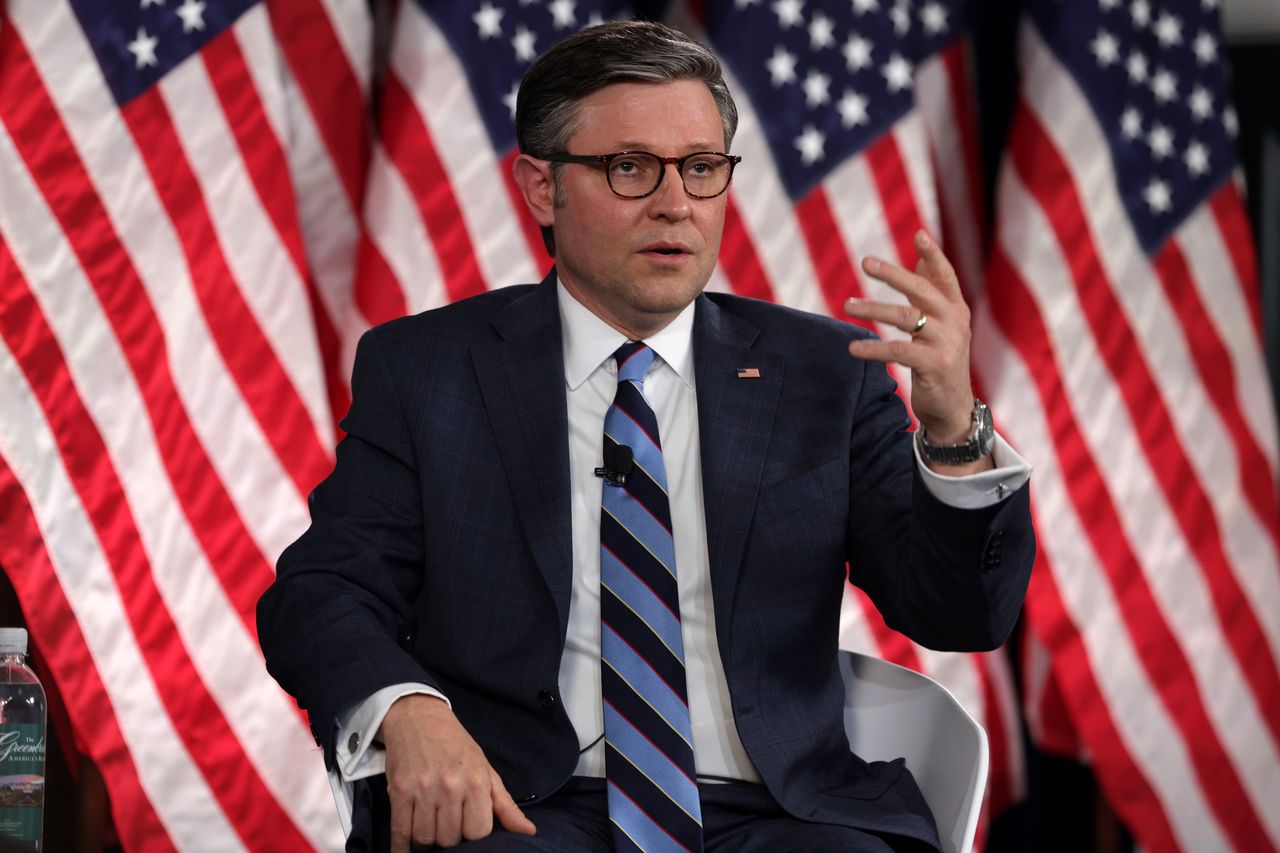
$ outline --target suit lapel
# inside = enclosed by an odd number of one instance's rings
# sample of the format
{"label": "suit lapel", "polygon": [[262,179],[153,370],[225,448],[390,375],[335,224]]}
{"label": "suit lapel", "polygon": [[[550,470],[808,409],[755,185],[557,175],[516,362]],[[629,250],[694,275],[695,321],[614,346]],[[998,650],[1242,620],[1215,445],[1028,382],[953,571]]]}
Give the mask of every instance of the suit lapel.
{"label": "suit lapel", "polygon": [[492,322],[501,340],[472,347],[472,358],[518,514],[537,565],[553,597],[558,613],[561,638],[566,631],[571,588],[572,560],[567,410],[565,393],[562,336],[553,271],[535,290],[508,305]]}
{"label": "suit lapel", "polygon": [[694,327],[694,348],[704,500],[712,586],[718,635],[722,644],[729,643],[730,616],[746,539],[750,528],[783,377],[784,362],[780,355],[753,347],[760,329],[723,310],[705,296],[699,298]]}

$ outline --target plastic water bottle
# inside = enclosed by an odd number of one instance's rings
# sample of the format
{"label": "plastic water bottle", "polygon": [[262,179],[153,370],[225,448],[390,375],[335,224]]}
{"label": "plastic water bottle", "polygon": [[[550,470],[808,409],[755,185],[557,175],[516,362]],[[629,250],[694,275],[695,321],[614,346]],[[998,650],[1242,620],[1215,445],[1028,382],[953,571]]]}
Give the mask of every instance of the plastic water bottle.
{"label": "plastic water bottle", "polygon": [[36,675],[27,663],[28,632],[21,628],[0,628],[0,836],[13,840],[3,849],[24,849],[38,851],[42,849],[45,758],[46,706],[45,693]]}

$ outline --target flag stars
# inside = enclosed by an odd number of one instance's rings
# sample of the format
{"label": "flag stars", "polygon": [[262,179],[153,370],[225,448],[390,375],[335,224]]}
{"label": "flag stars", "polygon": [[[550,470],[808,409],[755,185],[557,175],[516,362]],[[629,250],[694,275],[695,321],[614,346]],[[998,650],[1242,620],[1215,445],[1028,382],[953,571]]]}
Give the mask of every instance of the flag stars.
{"label": "flag stars", "polygon": [[1140,114],[1135,107],[1130,106],[1126,108],[1121,117],[1121,131],[1124,137],[1131,141],[1140,137],[1142,133],[1142,119]]}
{"label": "flag stars", "polygon": [[843,126],[847,129],[869,123],[868,107],[869,103],[867,98],[852,90],[846,90],[836,107],[840,115]]}
{"label": "flag stars", "polygon": [[156,52],[158,45],[158,39],[147,34],[145,28],[140,27],[134,40],[126,45],[127,49],[135,56],[135,69],[141,69],[148,66],[156,66],[158,62]]}
{"label": "flag stars", "polygon": [[1168,70],[1164,68],[1159,68],[1153,77],[1151,83],[1152,90],[1157,100],[1162,104],[1172,101],[1177,95],[1177,78]]}
{"label": "flag stars", "polygon": [[1171,208],[1171,192],[1168,184],[1158,179],[1152,179],[1143,192],[1143,198],[1153,214],[1167,213]]}
{"label": "flag stars", "polygon": [[868,39],[852,34],[845,43],[842,50],[848,69],[853,72],[869,67],[871,63],[872,43]]}
{"label": "flag stars", "polygon": [[1213,101],[1209,91],[1202,86],[1197,86],[1192,92],[1188,101],[1188,106],[1191,112],[1198,122],[1207,121],[1213,114]]}
{"label": "flag stars", "polygon": [[476,26],[481,40],[501,37],[501,21],[505,13],[503,9],[497,8],[487,1],[477,12],[472,15],[472,19]]}
{"label": "flag stars", "polygon": [[795,69],[797,58],[779,45],[766,63],[773,86],[778,87],[788,83],[796,82],[797,77]]}
{"label": "flag stars", "polygon": [[803,25],[803,0],[776,0],[771,7],[778,18],[779,25],[783,30],[795,26]]}
{"label": "flag stars", "polygon": [[826,16],[820,13],[815,15],[809,26],[810,45],[812,49],[819,50],[831,47],[835,44],[834,31],[834,22]]}
{"label": "flag stars", "polygon": [[1153,126],[1147,140],[1153,156],[1158,160],[1165,159],[1173,154],[1173,133],[1166,127],[1157,122]]}
{"label": "flag stars", "polygon": [[157,5],[163,6],[165,4],[165,0],[141,0],[140,8],[145,9],[149,8],[150,6]]}
{"label": "flag stars", "polygon": [[1133,23],[1135,27],[1140,28],[1146,27],[1150,22],[1151,14],[1151,9],[1148,0],[1134,0],[1130,7],[1130,11]]}
{"label": "flag stars", "polygon": [[1193,141],[1188,147],[1184,155],[1184,162],[1190,175],[1194,178],[1202,177],[1209,172],[1209,158],[1207,148],[1198,141]]}
{"label": "flag stars", "polygon": [[519,87],[519,81],[515,81],[508,93],[502,95],[502,102],[508,108],[511,120],[515,120]]}
{"label": "flag stars", "polygon": [[1116,9],[1119,5],[1119,0],[1099,0],[1099,7],[1105,11],[1110,11]]}
{"label": "flag stars", "polygon": [[517,60],[524,62],[531,62],[536,56],[536,34],[523,24],[518,27],[514,36],[511,41]]}
{"label": "flag stars", "polygon": [[795,139],[795,146],[799,151],[804,165],[812,165],[824,158],[825,136],[812,125],[806,125],[802,134]]}
{"label": "flag stars", "polygon": [[855,14],[860,16],[869,12],[876,11],[880,8],[878,0],[852,0],[852,4]]}
{"label": "flag stars", "polygon": [[898,92],[912,87],[913,65],[899,54],[893,54],[888,62],[882,69],[882,73],[886,80],[887,86],[890,92]]}
{"label": "flag stars", "polygon": [[1217,60],[1217,42],[1211,33],[1202,30],[1197,35],[1192,45],[1192,49],[1199,63],[1203,65],[1209,65]]}
{"label": "flag stars", "polygon": [[1163,12],[1155,24],[1155,34],[1160,43],[1166,48],[1179,44],[1183,42],[1181,21],[1175,16],[1167,12]]}
{"label": "flag stars", "polygon": [[553,24],[556,29],[569,29],[574,28],[577,22],[575,11],[576,5],[576,0],[554,0],[547,6],[553,20]]}
{"label": "flag stars", "polygon": [[1228,133],[1233,138],[1237,136],[1239,130],[1237,113],[1233,107],[1227,107],[1223,112],[1222,118],[1224,126]]}
{"label": "flag stars", "polygon": [[909,32],[911,24],[911,18],[909,5],[905,2],[897,2],[891,10],[889,15],[894,27],[895,33],[901,36]]}
{"label": "flag stars", "polygon": [[181,20],[184,34],[197,30],[204,30],[206,25],[203,16],[207,4],[201,0],[185,0],[175,11]]}
{"label": "flag stars", "polygon": [[829,102],[830,98],[829,93],[830,77],[815,70],[809,73],[802,84],[807,104],[810,108],[815,108]]}
{"label": "flag stars", "polygon": [[932,2],[925,5],[921,11],[921,20],[925,31],[928,35],[935,36],[948,31],[947,9],[939,3]]}
{"label": "flag stars", "polygon": [[1105,68],[1119,61],[1119,43],[1115,36],[1104,30],[1100,30],[1091,44],[1091,49],[1099,66]]}
{"label": "flag stars", "polygon": [[1134,49],[1130,54],[1126,64],[1126,68],[1130,81],[1135,85],[1143,82],[1147,79],[1148,73],[1148,63],[1145,55]]}

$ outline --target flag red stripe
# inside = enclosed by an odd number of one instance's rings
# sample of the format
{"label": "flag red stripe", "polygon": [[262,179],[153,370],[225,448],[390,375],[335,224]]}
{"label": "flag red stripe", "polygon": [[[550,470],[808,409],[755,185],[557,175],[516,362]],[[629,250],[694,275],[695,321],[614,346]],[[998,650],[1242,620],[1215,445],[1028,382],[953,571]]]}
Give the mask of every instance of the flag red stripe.
{"label": "flag red stripe", "polygon": [[1051,679],[1058,684],[1075,720],[1091,745],[1095,771],[1110,803],[1149,849],[1172,851],[1180,848],[1162,805],[1142,770],[1134,760],[1111,715],[1111,701],[1102,691],[1095,676],[1083,639],[1066,610],[1047,551],[1042,547],[1038,552],[1027,598],[1028,622],[1051,653]]}
{"label": "flag red stripe", "polygon": [[0,118],[82,265],[138,383],[168,475],[199,542],[250,633],[256,637],[255,618],[256,599],[275,574],[248,533],[195,432],[174,383],[159,322],[140,279],[57,114],[18,34],[6,18],[0,28],[0,66],[8,71],[0,80]]}
{"label": "flag red stripe", "polygon": [[[165,851],[175,849],[140,783],[136,766],[127,747],[108,696],[85,639],[50,560],[27,496],[0,454],[0,515],[0,560],[20,599],[34,642],[54,665],[49,668],[58,690],[66,701],[68,712],[75,721],[77,734],[106,781],[115,826],[121,839],[148,839],[148,850]],[[0,243],[0,289],[7,292],[12,266],[7,247]]]}
{"label": "flag red stripe", "polygon": [[733,290],[740,295],[775,302],[775,296],[750,235],[738,209],[734,197],[730,194],[727,199],[726,214],[719,257],[719,262]]}
{"label": "flag red stripe", "polygon": [[864,590],[857,586],[855,581],[857,566],[849,566],[847,574],[853,584],[853,590],[864,617],[864,623],[870,632],[879,656],[888,661],[924,673],[923,664],[913,643],[902,634],[888,627],[881,613]]}
{"label": "flag red stripe", "polygon": [[[184,153],[167,107],[156,87],[145,91],[120,110],[138,147],[158,195],[179,239],[190,271],[193,289],[217,348],[273,450],[303,497],[331,470],[332,460],[320,443],[306,406],[244,298],[227,262],[202,189]],[[246,287],[256,286],[256,282],[243,282]]]}
{"label": "flag red stripe", "polygon": [[288,252],[299,277],[304,283],[313,318],[331,412],[335,420],[345,412],[350,401],[336,328],[320,295],[307,263],[288,160],[279,140],[267,120],[257,89],[234,31],[228,30],[208,43],[201,54],[212,85],[224,112],[258,197]]}
{"label": "flag red stripe", "polygon": [[898,255],[896,263],[914,271],[918,254],[914,246],[914,236],[924,223],[913,194],[902,155],[892,132],[887,132],[867,147],[865,153],[870,173],[877,187],[881,204],[886,220],[886,229],[894,241]]}
{"label": "flag red stripe", "polygon": [[[358,244],[356,276],[354,290],[355,301],[362,315],[372,326],[405,315],[409,311],[401,285],[383,255],[370,238],[367,231],[361,231]],[[345,408],[338,416],[345,416]]]}
{"label": "flag red stripe", "polygon": [[[0,333],[38,399],[79,500],[90,519],[117,584],[122,603],[160,697],[195,765],[200,769],[222,809],[251,850],[306,845],[306,840],[267,788],[244,752],[179,639],[180,634],[159,590],[132,511],[108,451],[77,390],[56,339],[26,282],[11,273],[6,288],[6,304],[0,312]],[[0,263],[17,272],[5,246]]]}
{"label": "flag red stripe", "polygon": [[401,174],[415,201],[438,258],[450,302],[486,291],[486,286],[466,224],[450,181],[429,130],[403,84],[392,70],[387,76],[381,111],[380,135],[391,160]]}
{"label": "flag red stripe", "polygon": [[[971,79],[971,41],[967,38],[962,38],[940,53],[946,72],[946,77],[965,166],[967,191],[965,200],[975,223],[984,223],[984,181],[978,142],[979,135],[976,123],[978,111],[974,101]],[[950,186],[947,181],[940,181],[940,190]],[[984,245],[976,247],[984,252],[988,247]]]}
{"label": "flag red stripe", "polygon": [[[1223,546],[1221,532],[1212,504],[1182,446],[1143,351],[1113,291],[1088,228],[1084,210],[1063,157],[1029,108],[1024,103],[1010,139],[1010,157],[1030,193],[1045,212],[1069,267],[1083,311],[1103,361],[1119,388],[1142,449],[1193,554],[1199,562],[1222,628],[1261,709],[1280,707],[1280,670],[1248,595],[1240,586]],[[1274,739],[1280,742],[1280,714],[1262,714]]]}
{"label": "flag red stripe", "polygon": [[1234,180],[1227,180],[1220,189],[1209,198],[1208,205],[1217,223],[1225,247],[1233,265],[1235,276],[1249,309],[1258,347],[1262,349],[1265,336],[1262,325],[1261,296],[1258,284],[1257,263],[1251,230],[1245,215],[1245,203]]}
{"label": "flag red stripe", "polygon": [[[822,186],[817,186],[795,204],[796,217],[830,314],[834,317],[845,317],[843,306],[847,298],[861,298],[863,294],[853,267],[853,261],[843,240],[824,190]],[[865,328],[875,331],[870,322],[854,321]]]}
{"label": "flag red stripe", "polygon": [[[1008,723],[1005,717],[1005,710],[997,693],[997,687],[988,669],[988,656],[975,654],[969,657],[972,666],[977,670],[983,702],[984,727],[989,735],[990,772],[988,780],[989,814],[998,814],[1019,799],[1012,765],[1013,751],[1007,739]],[[988,654],[1003,654],[999,651]]]}
{"label": "flag red stripe", "polygon": [[[1073,413],[1049,343],[1050,337],[1027,285],[999,247],[992,252],[988,284],[992,313],[1012,345],[1017,349],[1034,383],[1057,447],[1060,469],[1070,473],[1065,486],[1129,630],[1141,663],[1188,746],[1188,753],[1208,803],[1234,842],[1242,850],[1261,849],[1267,842],[1266,833],[1249,803],[1245,789],[1223,747],[1196,686],[1191,667],[1151,591],[1127,539],[1117,511]],[[1023,111],[1017,120],[1024,123],[1028,115]],[[1061,643],[1048,645],[1056,653]],[[1015,137],[1022,132],[1015,123]]]}
{"label": "flag red stripe", "polygon": [[269,2],[265,4],[280,47],[313,117],[344,188],[353,214],[358,216],[361,209],[370,148],[367,126],[363,118],[366,113],[365,98],[357,78],[349,63],[326,10],[320,0],[294,0],[294,2]]}
{"label": "flag red stripe", "polygon": [[1203,321],[1210,314],[1200,299],[1191,272],[1176,240],[1170,240],[1154,259],[1153,267],[1167,300],[1179,319],[1204,391],[1212,400],[1233,440],[1237,453],[1237,465],[1243,491],[1274,547],[1280,552],[1280,506],[1277,502],[1276,485],[1268,459],[1247,424],[1238,394],[1234,366],[1213,324]]}
{"label": "flag red stripe", "polygon": [[546,251],[539,226],[527,206],[514,178],[513,169],[515,161],[520,152],[514,148],[497,162],[501,180],[507,192],[527,246],[537,268],[542,271],[550,268],[551,260]]}

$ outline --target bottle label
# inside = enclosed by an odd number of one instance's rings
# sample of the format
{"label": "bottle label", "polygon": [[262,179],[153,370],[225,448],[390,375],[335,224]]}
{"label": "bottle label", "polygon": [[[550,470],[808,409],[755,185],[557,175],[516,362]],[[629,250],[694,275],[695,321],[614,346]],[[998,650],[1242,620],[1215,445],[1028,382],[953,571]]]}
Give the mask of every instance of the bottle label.
{"label": "bottle label", "polygon": [[21,840],[34,842],[41,840],[44,791],[44,776],[45,746],[43,726],[36,724],[0,724],[0,834]]}

